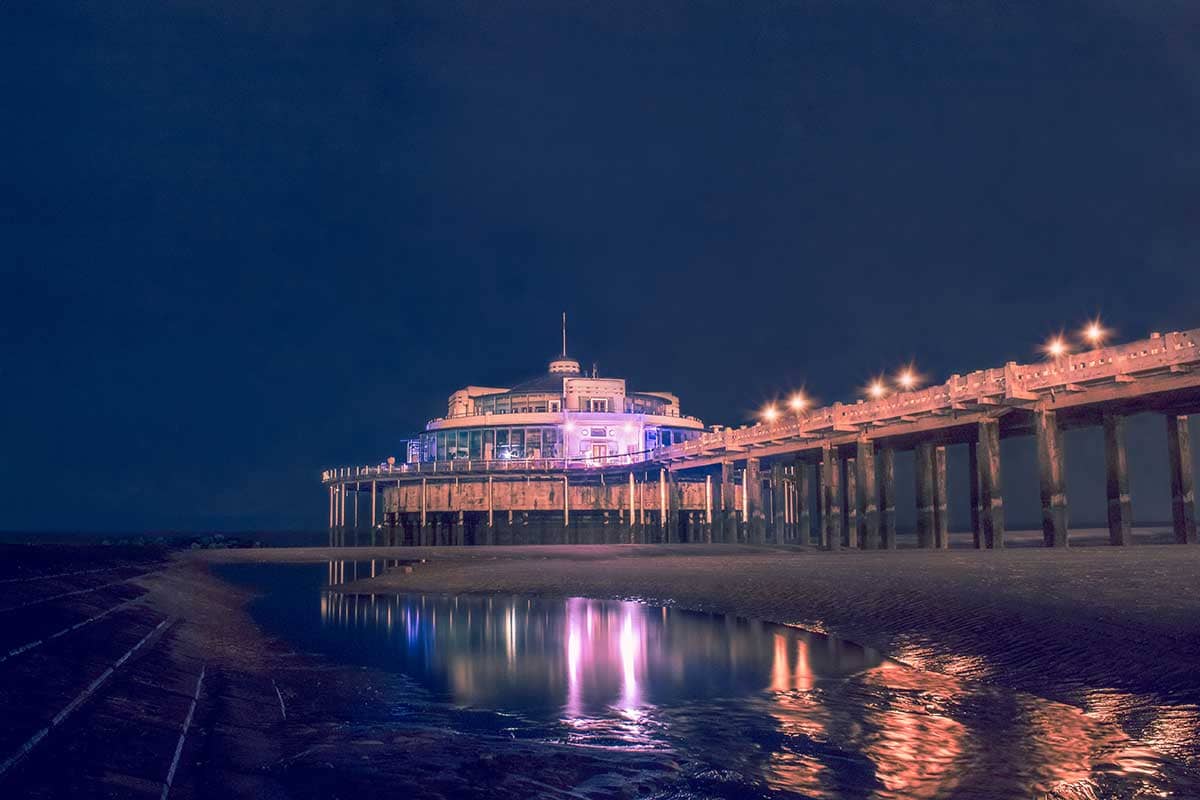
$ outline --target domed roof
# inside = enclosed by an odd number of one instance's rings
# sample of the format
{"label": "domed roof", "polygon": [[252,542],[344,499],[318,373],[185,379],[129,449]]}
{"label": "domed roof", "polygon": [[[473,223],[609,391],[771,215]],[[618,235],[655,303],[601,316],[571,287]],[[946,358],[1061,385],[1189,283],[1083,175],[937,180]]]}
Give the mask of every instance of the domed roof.
{"label": "domed roof", "polygon": [[549,393],[562,394],[564,389],[563,383],[565,378],[579,376],[581,372],[581,367],[578,361],[564,355],[560,355],[549,363],[548,372],[517,384],[509,390],[508,394]]}
{"label": "domed roof", "polygon": [[553,374],[578,375],[581,373],[581,367],[579,362],[569,357],[564,354],[549,363],[549,372]]}

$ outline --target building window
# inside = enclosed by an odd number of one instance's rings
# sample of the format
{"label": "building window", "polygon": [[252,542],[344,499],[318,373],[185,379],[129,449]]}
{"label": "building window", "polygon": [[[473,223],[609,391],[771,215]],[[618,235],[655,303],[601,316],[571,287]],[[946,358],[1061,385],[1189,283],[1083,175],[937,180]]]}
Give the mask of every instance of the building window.
{"label": "building window", "polygon": [[549,403],[549,412],[560,412],[560,401],[556,400],[550,400]]}
{"label": "building window", "polygon": [[594,413],[607,413],[609,410],[609,402],[608,398],[590,398],[588,402],[590,411]]}

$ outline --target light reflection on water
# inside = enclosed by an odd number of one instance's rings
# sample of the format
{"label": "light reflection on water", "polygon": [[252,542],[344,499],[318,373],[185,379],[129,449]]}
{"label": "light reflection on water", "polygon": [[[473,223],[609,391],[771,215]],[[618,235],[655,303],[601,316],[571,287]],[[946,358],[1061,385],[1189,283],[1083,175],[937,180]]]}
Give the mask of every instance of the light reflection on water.
{"label": "light reflection on water", "polygon": [[[486,596],[356,595],[321,592],[318,624],[293,607],[288,628],[333,657],[401,672],[456,706],[505,712],[560,741],[582,746],[669,752],[693,765],[693,774],[713,774],[760,789],[807,797],[997,797],[1051,795],[1063,798],[1157,794],[1168,784],[1196,788],[1193,775],[1129,740],[1116,725],[1077,708],[902,665],[856,644],[798,629],[727,616],[694,613],[631,602]],[[325,580],[332,585],[384,570],[385,566],[330,562]]]}

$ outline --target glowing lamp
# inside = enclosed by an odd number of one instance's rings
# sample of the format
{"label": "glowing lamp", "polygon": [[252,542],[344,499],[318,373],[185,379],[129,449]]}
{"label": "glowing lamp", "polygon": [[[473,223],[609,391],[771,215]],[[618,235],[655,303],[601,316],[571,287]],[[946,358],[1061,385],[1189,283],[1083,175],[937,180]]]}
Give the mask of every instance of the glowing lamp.
{"label": "glowing lamp", "polygon": [[773,406],[769,406],[764,409],[762,415],[765,421],[770,422],[774,422],[778,416],[778,410]]}
{"label": "glowing lamp", "polygon": [[1089,323],[1083,333],[1085,339],[1092,345],[1098,345],[1102,344],[1107,332],[1102,326],[1098,319]]}
{"label": "glowing lamp", "polygon": [[906,390],[910,390],[915,387],[917,380],[915,373],[911,369],[907,369],[900,373],[897,379],[900,386]]}
{"label": "glowing lamp", "polygon": [[1045,351],[1052,357],[1060,357],[1066,354],[1068,350],[1066,342],[1060,337],[1055,337],[1048,342],[1045,347]]}
{"label": "glowing lamp", "polygon": [[803,411],[807,406],[808,402],[802,393],[797,393],[791,397],[789,404],[790,408],[795,411]]}
{"label": "glowing lamp", "polygon": [[874,399],[879,399],[885,396],[886,392],[886,389],[882,381],[877,380],[872,382],[868,388],[869,395]]}

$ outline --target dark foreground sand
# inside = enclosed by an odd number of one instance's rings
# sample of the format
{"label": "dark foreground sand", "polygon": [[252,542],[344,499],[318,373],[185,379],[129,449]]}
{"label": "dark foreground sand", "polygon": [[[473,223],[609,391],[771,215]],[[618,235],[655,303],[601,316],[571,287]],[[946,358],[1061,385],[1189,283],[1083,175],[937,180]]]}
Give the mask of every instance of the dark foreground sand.
{"label": "dark foreground sand", "polygon": [[[170,558],[112,551],[7,550],[0,601],[6,649],[43,639],[45,643],[0,662],[1,758],[12,752],[108,666],[118,665],[113,677],[0,780],[0,796],[159,797],[201,672],[206,675],[170,797],[639,797],[688,769],[668,754],[617,752],[511,740],[484,727],[464,733],[462,713],[433,701],[401,676],[334,664],[264,635],[244,608],[251,595],[217,579],[208,567],[217,563],[361,561],[373,558],[416,560],[412,569],[340,587],[345,592],[491,593],[629,598],[798,625],[864,643],[912,666],[1026,692],[1078,706],[1099,723],[1110,723],[1191,771],[1200,766],[1200,546],[1085,547],[1060,552],[1037,549],[818,553],[766,547],[678,545],[391,549],[384,548],[197,551]],[[102,612],[109,615],[52,641],[46,636]],[[146,645],[126,662],[117,659],[145,635]]]}
{"label": "dark foreground sand", "polygon": [[477,548],[321,549],[204,553],[203,560],[315,560],[382,557],[427,558],[409,574],[397,571],[340,588],[348,593],[467,592],[633,599],[703,611],[730,613],[809,628],[865,644],[909,665],[1003,686],[1075,705],[1099,718],[1119,724],[1133,738],[1194,766],[1200,759],[1200,547],[1168,545],[1123,548],[1089,547],[1058,551],[1030,548],[978,552],[973,550],[822,553],[781,548],[715,545],[635,546],[596,545]]}

